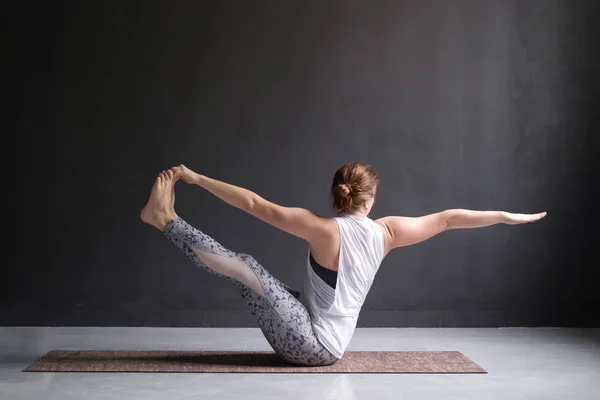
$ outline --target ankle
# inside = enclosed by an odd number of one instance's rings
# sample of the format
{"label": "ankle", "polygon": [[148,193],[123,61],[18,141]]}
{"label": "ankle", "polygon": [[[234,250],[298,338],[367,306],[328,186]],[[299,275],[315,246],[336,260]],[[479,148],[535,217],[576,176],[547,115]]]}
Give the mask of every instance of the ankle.
{"label": "ankle", "polygon": [[156,228],[162,231],[168,223],[177,218],[178,216],[174,213],[170,213],[163,216],[162,216],[156,220],[155,224],[153,224]]}

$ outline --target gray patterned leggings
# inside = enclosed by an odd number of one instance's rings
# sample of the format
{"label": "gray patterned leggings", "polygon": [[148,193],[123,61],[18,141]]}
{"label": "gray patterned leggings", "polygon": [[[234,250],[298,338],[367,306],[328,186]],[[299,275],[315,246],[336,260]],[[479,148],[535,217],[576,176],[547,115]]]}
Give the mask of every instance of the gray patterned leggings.
{"label": "gray patterned leggings", "polygon": [[[313,331],[309,313],[299,299],[300,293],[284,284],[274,277],[250,255],[232,252],[226,249],[215,240],[190,225],[181,218],[176,218],[168,223],[163,230],[164,234],[196,264],[205,270],[231,281],[237,288],[250,309],[269,344],[282,359],[293,364],[317,366],[334,364],[337,360],[317,339]],[[254,285],[252,280],[261,286]]]}

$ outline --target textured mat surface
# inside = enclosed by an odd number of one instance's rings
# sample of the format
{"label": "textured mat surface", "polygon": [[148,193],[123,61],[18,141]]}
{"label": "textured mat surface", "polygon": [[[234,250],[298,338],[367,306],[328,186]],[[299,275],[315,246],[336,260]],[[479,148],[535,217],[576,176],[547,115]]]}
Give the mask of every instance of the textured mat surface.
{"label": "textured mat surface", "polygon": [[364,351],[346,352],[343,358],[332,366],[312,367],[296,366],[285,363],[274,352],[224,351],[140,351],[127,350],[123,351],[93,350],[52,350],[22,371],[27,372],[124,372],[177,373],[185,372],[194,373],[395,373],[458,374],[487,373],[484,369],[458,351]]}

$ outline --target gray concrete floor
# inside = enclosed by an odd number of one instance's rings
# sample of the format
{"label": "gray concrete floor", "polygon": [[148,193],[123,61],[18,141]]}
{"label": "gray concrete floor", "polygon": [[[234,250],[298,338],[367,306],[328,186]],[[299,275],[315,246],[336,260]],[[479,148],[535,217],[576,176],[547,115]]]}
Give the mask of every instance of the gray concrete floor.
{"label": "gray concrete floor", "polygon": [[44,373],[22,372],[25,367],[51,349],[216,350],[271,350],[258,329],[190,328],[152,328],[0,327],[0,400],[52,399],[205,399],[317,399],[321,400],[340,399],[346,400],[365,399],[487,399],[541,399],[600,400],[600,329],[532,328],[358,328],[348,350],[458,350],[487,370],[489,374],[471,375],[396,374],[252,374],[136,373]]}

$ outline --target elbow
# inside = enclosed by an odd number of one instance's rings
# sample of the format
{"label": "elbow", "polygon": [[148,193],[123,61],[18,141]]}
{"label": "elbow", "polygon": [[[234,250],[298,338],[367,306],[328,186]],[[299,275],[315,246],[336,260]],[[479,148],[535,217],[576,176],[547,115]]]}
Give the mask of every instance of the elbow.
{"label": "elbow", "polygon": [[253,194],[246,199],[245,199],[241,208],[245,211],[253,215],[256,215],[257,211],[260,207],[260,200],[261,200],[259,196],[255,194]]}
{"label": "elbow", "polygon": [[442,232],[450,230],[455,229],[455,226],[453,226],[451,220],[445,220],[447,221],[443,221],[441,225],[441,230]]}
{"label": "elbow", "polygon": [[456,228],[454,224],[455,220],[453,210],[446,210],[441,213],[440,212],[441,219],[440,217],[440,222],[441,232],[449,230]]}
{"label": "elbow", "polygon": [[272,217],[275,212],[273,204],[258,195],[253,193],[245,200],[243,209],[248,213],[257,218],[264,220]]}

